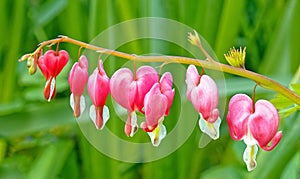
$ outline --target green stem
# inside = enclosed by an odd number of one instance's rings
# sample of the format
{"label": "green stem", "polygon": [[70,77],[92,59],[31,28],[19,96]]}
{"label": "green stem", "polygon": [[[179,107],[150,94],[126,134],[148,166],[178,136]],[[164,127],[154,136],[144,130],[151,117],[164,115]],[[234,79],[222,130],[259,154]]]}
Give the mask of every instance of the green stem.
{"label": "green stem", "polygon": [[[206,55],[207,59],[203,60],[186,57],[176,56],[140,56],[117,51],[100,47],[83,42],[70,38],[66,36],[61,36],[61,37],[54,39],[42,42],[38,48],[31,55],[39,52],[40,49],[47,45],[53,45],[60,42],[66,42],[88,49],[96,51],[101,53],[123,58],[128,60],[132,60],[142,62],[157,62],[172,63],[191,64],[205,68],[213,70],[220,71],[227,73],[236,75],[250,79],[254,81],[259,85],[264,88],[273,90],[281,94],[295,103],[300,106],[300,96],[295,93],[289,89],[277,82],[267,77],[262,75],[245,69],[227,65],[214,61],[202,47],[201,51]],[[23,57],[20,61],[26,60]]]}

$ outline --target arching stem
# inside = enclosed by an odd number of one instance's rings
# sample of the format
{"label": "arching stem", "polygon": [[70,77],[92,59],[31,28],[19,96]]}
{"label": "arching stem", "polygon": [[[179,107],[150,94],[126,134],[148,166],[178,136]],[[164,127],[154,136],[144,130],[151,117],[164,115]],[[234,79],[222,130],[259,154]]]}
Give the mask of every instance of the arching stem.
{"label": "arching stem", "polygon": [[[101,51],[101,53],[118,57],[123,58],[129,60],[133,60],[137,62],[153,62],[172,63],[191,64],[205,68],[213,70],[220,71],[227,73],[236,75],[250,79],[256,82],[260,86],[264,88],[273,90],[281,94],[298,105],[300,106],[300,96],[294,92],[284,86],[273,80],[267,77],[262,75],[245,69],[232,66],[220,63],[212,59],[212,58],[206,51],[202,46],[201,42],[199,47],[206,57],[204,60],[178,56],[140,56],[104,48],[93,45],[77,40],[70,38],[66,36],[60,36],[60,37],[40,43],[39,47],[32,54],[38,53],[43,47],[50,44],[51,45],[62,42],[66,42],[88,49],[95,51]],[[25,58],[21,58],[19,61],[27,60]]]}

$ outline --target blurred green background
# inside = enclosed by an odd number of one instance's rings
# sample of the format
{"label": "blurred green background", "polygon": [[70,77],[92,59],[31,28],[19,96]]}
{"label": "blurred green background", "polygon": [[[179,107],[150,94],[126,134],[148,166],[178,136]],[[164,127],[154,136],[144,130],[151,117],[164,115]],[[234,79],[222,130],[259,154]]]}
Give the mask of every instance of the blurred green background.
{"label": "blurred green background", "polygon": [[[294,0],[187,0],[130,0],[27,0],[11,1],[7,0],[0,0],[0,22],[1,26],[0,35],[0,95],[0,178],[185,178],[300,178],[300,117],[298,112],[285,119],[281,120],[280,128],[283,132],[283,139],[272,152],[258,151],[258,167],[253,172],[247,172],[242,156],[245,146],[242,142],[233,141],[230,137],[225,119],[222,123],[220,139],[209,143],[205,148],[198,148],[198,142],[201,134],[198,125],[183,146],[167,157],[154,162],[133,164],[119,161],[110,158],[97,151],[85,138],[80,130],[69,106],[69,88],[67,82],[68,70],[64,70],[57,80],[57,98],[50,103],[43,100],[43,92],[44,80],[40,72],[32,77],[27,74],[26,63],[16,62],[22,55],[33,51],[40,42],[56,37],[62,34],[83,41],[88,42],[105,29],[120,22],[140,17],[162,17],[172,19],[185,24],[195,29],[207,40],[221,62],[225,62],[223,56],[231,47],[247,46],[246,67],[251,70],[267,75],[287,86],[291,81],[300,63],[300,1]],[[251,93],[254,83],[248,80],[226,74],[227,94],[227,99],[235,93]],[[170,55],[187,55],[172,45],[165,45],[162,50]],[[270,91],[259,89],[257,98],[271,99],[275,94]],[[63,44],[62,48],[68,50],[72,58],[76,60],[78,47]],[[110,77],[116,67],[123,65],[124,60],[106,68]],[[122,51],[133,53],[130,45],[122,47]],[[150,47],[140,42],[141,51],[146,51]],[[119,135],[124,137],[122,124],[116,128],[120,131]],[[167,125],[175,125],[175,121]],[[300,83],[298,78],[294,82]],[[72,67],[70,62],[67,68]],[[172,115],[176,117],[176,111]]]}

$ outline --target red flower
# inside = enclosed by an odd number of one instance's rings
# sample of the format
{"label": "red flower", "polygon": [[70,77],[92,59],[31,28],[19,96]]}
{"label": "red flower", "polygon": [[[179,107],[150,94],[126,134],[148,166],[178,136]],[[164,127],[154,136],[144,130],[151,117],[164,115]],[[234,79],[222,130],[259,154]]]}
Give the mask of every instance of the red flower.
{"label": "red flower", "polygon": [[123,107],[127,109],[128,113],[128,116],[125,127],[125,131],[126,135],[132,137],[138,128],[136,115],[135,110],[139,110],[140,112],[144,113],[143,109],[144,105],[144,99],[146,94],[150,89],[154,83],[158,82],[158,75],[154,68],[147,66],[141,66],[136,72],[134,76],[131,71],[127,68],[122,68],[116,71],[111,78],[110,84],[111,94],[115,101]]}
{"label": "red flower", "polygon": [[64,49],[58,52],[56,52],[52,50],[48,50],[45,54],[38,59],[38,65],[41,71],[45,77],[46,79],[46,84],[44,90],[44,97],[49,101],[55,97],[56,93],[56,83],[55,85],[56,76],[58,75],[68,62],[69,58],[68,51],[67,53]]}
{"label": "red flower", "polygon": [[[229,101],[227,120],[230,132],[231,137],[235,140],[244,140],[247,147],[244,153],[244,160],[247,165],[248,171],[252,170],[256,167],[256,163],[255,159],[257,151],[257,143],[263,150],[269,151],[273,149],[280,141],[282,136],[282,132],[280,131],[277,132],[279,124],[279,116],[277,111],[273,104],[266,100],[259,100],[253,105],[252,99],[246,95],[242,94],[237,94],[231,98],[230,103]],[[271,145],[268,144],[272,141]]]}
{"label": "red flower", "polygon": [[74,116],[76,117],[80,117],[85,108],[85,100],[83,95],[86,83],[87,83],[88,77],[88,62],[86,56],[82,55],[79,59],[73,66],[69,74],[68,82],[69,80],[71,94],[70,99],[70,104],[74,112]]}
{"label": "red flower", "polygon": [[145,113],[146,121],[141,124],[141,128],[143,128],[143,130],[147,132],[151,139],[151,141],[154,146],[158,146],[159,145],[161,140],[165,137],[167,132],[166,128],[163,124],[164,116],[168,115],[173,101],[174,93],[174,89],[172,89],[172,77],[171,73],[167,72],[161,78],[160,82],[155,83],[145,97],[144,102]]}
{"label": "red flower", "polygon": [[190,65],[187,70],[186,76],[187,92],[187,97],[192,103],[194,107],[199,113],[200,117],[199,122],[199,126],[202,132],[206,133],[208,135],[213,139],[219,138],[219,128],[221,121],[219,114],[219,110],[217,109],[218,103],[218,99],[219,95],[217,86],[213,79],[207,75],[200,76],[195,66],[194,65]]}
{"label": "red flower", "polygon": [[94,122],[97,129],[102,129],[105,125],[109,118],[109,110],[107,106],[105,106],[107,96],[108,96],[110,90],[109,85],[109,79],[105,73],[103,64],[101,60],[99,60],[98,67],[94,70],[93,74],[89,77],[88,82],[88,92],[93,104],[90,108],[90,116],[93,121]]}

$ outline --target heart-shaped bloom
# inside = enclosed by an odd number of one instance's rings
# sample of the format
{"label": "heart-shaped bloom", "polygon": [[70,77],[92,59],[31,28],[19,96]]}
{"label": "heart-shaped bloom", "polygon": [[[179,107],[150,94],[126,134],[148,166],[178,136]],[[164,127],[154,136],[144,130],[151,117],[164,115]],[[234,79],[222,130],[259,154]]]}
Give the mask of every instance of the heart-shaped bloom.
{"label": "heart-shaped bloom", "polygon": [[155,83],[150,90],[146,95],[144,101],[145,114],[146,120],[145,122],[141,123],[141,129],[142,127],[145,132],[147,132],[151,139],[151,141],[154,146],[158,146],[159,145],[161,140],[165,137],[167,132],[166,128],[163,124],[164,116],[167,116],[169,113],[171,105],[173,101],[175,91],[172,88],[172,77],[171,73],[167,72],[161,77],[160,82]]}
{"label": "heart-shaped bloom", "polygon": [[94,123],[97,129],[102,129],[109,118],[109,110],[107,106],[105,106],[107,96],[108,96],[110,89],[109,85],[109,81],[110,81],[105,72],[103,64],[101,60],[99,60],[98,66],[91,75],[88,80],[88,92],[90,97],[93,104],[90,108],[90,116]]}
{"label": "heart-shaped bloom", "polygon": [[186,77],[187,91],[186,93],[187,97],[192,103],[194,107],[200,114],[199,124],[201,131],[207,134],[213,139],[219,138],[219,128],[221,121],[219,114],[219,110],[217,109],[218,103],[218,98],[219,96],[217,86],[213,79],[207,75],[202,75],[200,76],[195,66],[194,65],[190,65],[187,70]]}
{"label": "heart-shaped bloom", "polygon": [[85,100],[83,95],[86,83],[87,83],[88,77],[88,62],[87,57],[83,55],[79,58],[78,62],[74,63],[74,64],[69,74],[69,78],[68,79],[70,86],[71,95],[70,98],[70,105],[74,112],[74,116],[76,117],[80,117],[85,108]]}
{"label": "heart-shaped bloom", "polygon": [[[247,146],[243,157],[249,171],[253,170],[256,166],[256,162],[255,160],[257,152],[257,143],[263,150],[269,151],[273,149],[280,141],[282,136],[282,132],[280,131],[277,132],[279,124],[279,116],[277,111],[273,104],[266,100],[259,100],[254,104],[251,98],[244,94],[237,94],[231,98],[230,103],[229,101],[227,120],[230,132],[231,137],[235,140],[243,140]],[[268,144],[272,141],[271,145]]]}
{"label": "heart-shaped bloom", "polygon": [[111,78],[110,83],[111,94],[115,101],[123,107],[127,109],[128,116],[125,127],[125,131],[126,135],[132,137],[138,128],[136,115],[135,110],[139,110],[140,112],[144,113],[143,109],[144,105],[144,99],[146,94],[150,89],[154,83],[158,82],[158,75],[154,68],[147,66],[142,66],[137,70],[135,74],[132,74],[131,70],[127,68],[122,68],[116,71]]}
{"label": "heart-shaped bloom", "polygon": [[49,101],[55,97],[56,93],[56,87],[55,80],[56,82],[56,77],[66,65],[69,59],[68,51],[63,50],[56,52],[52,50],[48,50],[45,54],[38,59],[38,65],[41,71],[45,77],[46,79],[46,84],[44,90],[44,97]]}

